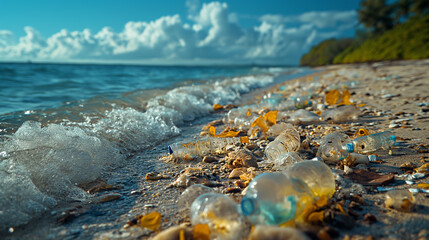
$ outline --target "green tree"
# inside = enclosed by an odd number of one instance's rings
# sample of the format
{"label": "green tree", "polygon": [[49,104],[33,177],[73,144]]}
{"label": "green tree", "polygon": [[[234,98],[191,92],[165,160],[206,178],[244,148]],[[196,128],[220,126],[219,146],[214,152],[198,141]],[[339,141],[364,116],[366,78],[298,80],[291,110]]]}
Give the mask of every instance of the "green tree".
{"label": "green tree", "polygon": [[398,24],[400,23],[401,19],[408,19],[408,17],[409,17],[412,4],[412,0],[399,0],[399,1],[395,3],[394,7],[395,9],[395,14],[394,12],[395,18],[395,23]]}
{"label": "green tree", "polygon": [[360,9],[358,10],[358,14],[359,22],[363,24],[363,26],[371,30],[376,35],[380,34],[392,28],[394,24],[393,18],[394,6],[392,5],[387,5],[385,0],[365,0],[360,3]]}

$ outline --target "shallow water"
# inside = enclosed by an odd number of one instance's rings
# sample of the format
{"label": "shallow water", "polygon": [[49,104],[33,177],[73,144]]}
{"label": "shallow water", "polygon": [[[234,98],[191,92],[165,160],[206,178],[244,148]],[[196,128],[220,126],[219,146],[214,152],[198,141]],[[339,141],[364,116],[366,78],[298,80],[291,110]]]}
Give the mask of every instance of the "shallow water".
{"label": "shallow water", "polygon": [[269,86],[295,74],[305,74],[308,70],[297,68],[244,67],[165,67],[89,65],[20,64],[0,64],[0,103],[0,164],[0,228],[4,229],[25,224],[35,217],[43,215],[54,206],[64,202],[85,200],[91,196],[77,186],[97,179],[101,174],[109,169],[123,165],[127,158],[181,134],[183,126],[211,113],[213,104],[223,104],[234,103],[244,94],[258,88]]}

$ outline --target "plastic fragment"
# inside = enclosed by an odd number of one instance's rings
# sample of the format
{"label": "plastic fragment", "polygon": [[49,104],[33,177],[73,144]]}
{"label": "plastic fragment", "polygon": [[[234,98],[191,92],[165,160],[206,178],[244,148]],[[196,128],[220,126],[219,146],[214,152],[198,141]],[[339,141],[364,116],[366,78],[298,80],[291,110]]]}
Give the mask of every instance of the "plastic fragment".
{"label": "plastic fragment", "polygon": [[158,230],[161,224],[161,219],[162,217],[160,213],[158,212],[153,212],[143,216],[139,219],[140,225],[140,226],[156,231]]}
{"label": "plastic fragment", "polygon": [[249,139],[248,136],[243,136],[245,137],[240,137],[240,142],[244,144],[245,143],[249,143]]}
{"label": "plastic fragment", "polygon": [[261,128],[264,132],[267,132],[268,131],[268,127],[266,125],[262,116],[260,116],[256,119],[255,119],[251,125],[251,127],[253,127],[257,126]]}
{"label": "plastic fragment", "polygon": [[326,91],[325,98],[325,102],[329,105],[331,106],[336,104],[339,100],[341,95],[339,91],[335,89],[334,89],[327,92]]}
{"label": "plastic fragment", "polygon": [[338,104],[341,105],[350,105],[354,103],[350,102],[350,97],[351,95],[349,91],[348,90],[344,90],[341,95],[342,95],[342,99],[340,103]]}
{"label": "plastic fragment", "polygon": [[270,125],[275,125],[276,123],[276,122],[278,111],[271,111],[267,113],[264,116],[264,118],[266,122],[272,124]]}
{"label": "plastic fragment", "polygon": [[193,239],[196,240],[210,240],[210,230],[208,224],[197,224],[194,226],[193,233]]}
{"label": "plastic fragment", "polygon": [[427,163],[423,165],[418,168],[417,168],[414,170],[418,173],[422,173],[427,174],[429,173],[429,163]]}
{"label": "plastic fragment", "polygon": [[403,190],[394,190],[387,193],[386,192],[386,197],[385,204],[386,208],[392,208],[401,211],[410,212],[414,204],[415,200],[413,196],[410,192],[411,191]]}
{"label": "plastic fragment", "polygon": [[210,126],[208,131],[209,135],[213,137],[216,136],[216,128],[214,126]]}
{"label": "plastic fragment", "polygon": [[307,217],[307,221],[311,223],[312,222],[323,222],[324,216],[324,212],[323,210],[321,211],[315,212],[309,213],[311,214]]}
{"label": "plastic fragment", "polygon": [[251,110],[249,108],[246,114],[246,116],[250,117],[252,114],[251,115]]}
{"label": "plastic fragment", "polygon": [[364,128],[361,128],[357,130],[353,137],[355,138],[365,136],[370,134],[368,130]]}
{"label": "plastic fragment", "polygon": [[214,104],[213,107],[214,111],[220,110],[224,108],[225,107],[219,104]]}
{"label": "plastic fragment", "polygon": [[421,183],[416,185],[420,188],[426,189],[429,189],[429,183]]}

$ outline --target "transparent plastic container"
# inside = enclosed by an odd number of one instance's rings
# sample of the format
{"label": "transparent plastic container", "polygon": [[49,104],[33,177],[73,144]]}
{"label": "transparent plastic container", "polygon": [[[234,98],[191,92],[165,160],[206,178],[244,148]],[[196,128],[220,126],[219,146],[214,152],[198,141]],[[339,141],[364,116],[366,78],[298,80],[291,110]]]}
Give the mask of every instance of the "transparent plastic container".
{"label": "transparent plastic container", "polygon": [[278,170],[282,170],[295,163],[305,161],[295,152],[287,152],[283,154],[274,161],[274,165],[273,169]]}
{"label": "transparent plastic container", "polygon": [[320,207],[326,205],[328,201],[332,196],[335,192],[335,177],[330,169],[327,165],[322,162],[318,161],[303,161],[294,164],[290,167],[285,170],[284,174],[291,178],[295,178],[299,179],[305,183],[309,187],[312,192],[312,195],[315,197],[316,205]]}
{"label": "transparent plastic container", "polygon": [[201,195],[205,194],[206,193],[212,193],[215,191],[211,188],[200,184],[194,184],[186,189],[179,197],[177,203],[178,206],[182,209],[190,209],[191,205],[194,201],[197,198]]}
{"label": "transparent plastic container", "polygon": [[305,110],[303,109],[299,109],[292,113],[290,120],[290,121],[298,124],[301,123],[309,123],[320,122],[320,117],[316,114],[310,111]]}
{"label": "transparent plastic container", "polygon": [[315,208],[326,205],[329,199],[335,191],[335,179],[329,167],[322,162],[318,161],[302,161],[294,164],[282,173],[263,173],[252,180],[248,187],[246,194],[241,202],[241,208],[242,212],[253,224],[280,225],[284,224],[292,220],[296,223],[301,223],[305,222],[306,218]]}
{"label": "transparent plastic container", "polygon": [[345,105],[347,106],[342,106],[334,109],[330,109],[326,111],[323,112],[321,116],[324,121],[343,122],[351,120],[356,119],[358,118],[360,114],[360,110],[356,106],[350,105]]}
{"label": "transparent plastic container", "polygon": [[335,163],[346,158],[353,149],[350,149],[350,145],[352,142],[350,138],[345,133],[339,132],[334,132],[328,134],[323,137],[321,143],[319,147],[316,155],[326,161]]}
{"label": "transparent plastic container", "polygon": [[242,239],[245,233],[245,226],[243,217],[239,210],[239,205],[230,197],[222,194],[214,193],[206,193],[195,199],[191,206],[191,221],[194,226],[198,224],[208,224],[210,231],[210,239]]}
{"label": "transparent plastic container", "polygon": [[172,144],[168,146],[168,150],[170,155],[172,155],[177,158],[188,156],[190,157],[201,156],[206,154],[213,153],[217,150],[221,150],[230,145],[240,144],[240,138],[223,138],[207,137],[193,142],[181,142]]}
{"label": "transparent plastic container", "polygon": [[411,211],[414,205],[415,201],[415,199],[411,192],[407,190],[393,190],[386,193],[386,195],[385,206],[388,208],[392,208],[401,211],[407,212]]}
{"label": "transparent plastic container", "polygon": [[382,132],[368,135],[367,136],[359,137],[353,140],[352,143],[347,144],[349,149],[358,153],[366,153],[375,151],[380,149],[384,149],[386,150],[390,148],[395,144],[396,140],[396,138],[393,133],[386,131]]}
{"label": "transparent plastic container", "polygon": [[304,109],[308,107],[312,106],[312,102],[308,96],[299,96],[301,97],[297,97],[294,99],[295,105],[295,107],[298,109]]}
{"label": "transparent plastic container", "polygon": [[273,162],[283,154],[287,152],[295,152],[299,150],[300,146],[300,137],[299,133],[296,129],[291,126],[289,126],[282,131],[279,136],[275,138],[275,140],[268,144],[267,148],[265,150],[265,154],[267,158],[269,161]]}
{"label": "transparent plastic container", "polygon": [[313,203],[313,199],[311,191],[306,184],[297,179],[292,179],[281,173],[263,173],[254,178],[249,185],[246,194],[241,202],[241,211],[253,224],[278,225],[282,224],[294,219],[298,216],[302,214],[305,209]]}

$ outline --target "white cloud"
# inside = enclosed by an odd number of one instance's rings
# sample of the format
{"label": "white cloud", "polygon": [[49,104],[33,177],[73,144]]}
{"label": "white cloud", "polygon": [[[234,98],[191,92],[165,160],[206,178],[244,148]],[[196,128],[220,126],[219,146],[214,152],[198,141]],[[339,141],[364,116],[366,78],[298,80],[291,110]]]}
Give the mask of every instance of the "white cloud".
{"label": "white cloud", "polygon": [[252,62],[275,63],[297,63],[300,56],[316,43],[328,37],[336,37],[342,30],[353,28],[357,17],[355,11],[339,12],[310,12],[295,16],[267,15],[260,17],[260,24],[250,29],[245,29],[238,25],[238,15],[230,12],[226,3],[212,2],[201,6],[199,1],[187,1],[188,13],[188,19],[194,23],[183,23],[179,15],[165,16],[150,22],[128,22],[121,32],[115,32],[107,26],[94,33],[87,29],[80,31],[69,31],[64,29],[45,40],[34,28],[25,27],[26,36],[20,38],[18,42],[14,41],[12,32],[4,30],[0,31],[0,59],[37,60],[61,60],[65,61],[74,60],[96,61],[105,60],[136,61],[147,61],[156,60],[160,63],[168,63],[195,62],[201,63],[214,61],[227,63],[231,62],[238,63]]}

